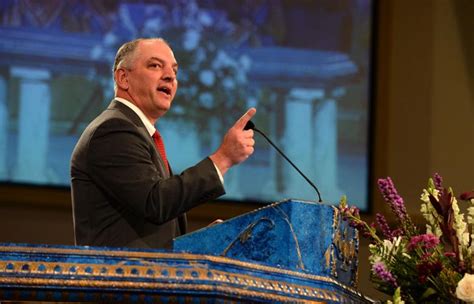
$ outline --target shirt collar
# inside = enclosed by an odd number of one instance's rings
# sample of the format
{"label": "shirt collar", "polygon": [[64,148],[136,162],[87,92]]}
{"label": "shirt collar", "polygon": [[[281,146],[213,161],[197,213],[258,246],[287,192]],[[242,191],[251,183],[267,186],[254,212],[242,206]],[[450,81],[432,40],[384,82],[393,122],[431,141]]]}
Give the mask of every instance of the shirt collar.
{"label": "shirt collar", "polygon": [[141,109],[131,102],[123,98],[117,97],[113,98],[120,102],[128,107],[137,114],[145,126],[147,130],[151,137],[155,133],[156,129],[153,124],[149,121],[141,110]]}

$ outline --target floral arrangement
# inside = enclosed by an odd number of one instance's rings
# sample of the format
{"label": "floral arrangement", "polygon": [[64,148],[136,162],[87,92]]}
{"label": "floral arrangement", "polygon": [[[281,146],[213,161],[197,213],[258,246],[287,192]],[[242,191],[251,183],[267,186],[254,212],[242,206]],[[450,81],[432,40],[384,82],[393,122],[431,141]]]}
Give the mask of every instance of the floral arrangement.
{"label": "floral arrangement", "polygon": [[[369,251],[370,255],[369,260],[371,267],[371,280],[378,290],[393,296],[393,303],[459,303],[466,302],[474,304],[474,192],[463,193],[458,199],[454,194],[452,188],[443,188],[441,175],[435,174],[421,194],[421,213],[426,222],[424,229],[415,225],[406,210],[403,198],[398,193],[391,179],[378,179],[378,185],[385,201],[390,207],[396,217],[397,227],[390,227],[385,217],[377,213],[375,223],[369,224],[361,219],[357,208],[348,206],[345,197],[342,198],[339,208],[345,220],[349,221],[350,225],[358,229],[362,236],[370,240]],[[464,203],[460,206],[467,211],[462,214],[458,200]]]}
{"label": "floral arrangement", "polygon": [[[199,130],[208,129],[210,111],[242,113],[248,106],[248,101],[253,102],[250,106],[255,106],[258,101],[258,93],[248,85],[247,76],[251,66],[251,61],[250,57],[240,52],[235,38],[236,26],[224,13],[214,9],[200,8],[196,0],[178,0],[163,2],[159,4],[144,4],[122,3],[119,8],[120,22],[105,35],[102,44],[96,46],[92,52],[92,57],[98,59],[103,58],[112,63],[118,47],[126,41],[141,37],[164,37],[170,44],[179,63],[180,67],[178,75],[179,85],[175,103],[167,117],[193,123]],[[233,118],[222,114],[217,123],[226,126],[233,122]],[[105,92],[112,92],[109,72],[103,82]]]}

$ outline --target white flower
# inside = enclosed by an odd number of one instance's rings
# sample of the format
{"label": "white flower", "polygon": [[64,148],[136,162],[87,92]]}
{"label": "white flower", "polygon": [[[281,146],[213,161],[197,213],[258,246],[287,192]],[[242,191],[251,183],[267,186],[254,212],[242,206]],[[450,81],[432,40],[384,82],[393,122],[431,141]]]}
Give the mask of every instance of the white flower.
{"label": "white flower", "polygon": [[402,299],[397,299],[396,301],[395,299],[393,303],[391,300],[387,300],[387,304],[405,304],[405,301],[401,300]]}
{"label": "white flower", "polygon": [[248,70],[250,69],[251,64],[251,60],[249,56],[245,55],[241,55],[239,59],[239,61],[241,65],[242,68],[247,71]]}
{"label": "white flower", "polygon": [[247,105],[247,108],[253,107],[257,107],[258,103],[258,99],[256,97],[252,96],[251,96],[249,97],[248,97],[246,101]]}
{"label": "white flower", "polygon": [[212,68],[216,70],[217,69],[219,69],[223,67],[228,67],[233,65],[235,63],[234,62],[230,56],[225,52],[221,50],[219,50],[217,54],[217,55],[212,63]]}
{"label": "white flower", "polygon": [[213,108],[214,104],[214,99],[213,95],[208,92],[206,92],[199,95],[199,102],[201,106],[208,109]]}
{"label": "white flower", "polygon": [[103,48],[99,45],[97,45],[93,47],[90,53],[91,58],[94,59],[98,59],[102,56],[103,52]]}
{"label": "white flower", "polygon": [[195,63],[197,64],[201,64],[206,58],[206,53],[204,49],[205,48],[199,47],[195,52]]}
{"label": "white flower", "polygon": [[187,15],[193,16],[199,13],[200,9],[196,1],[185,1],[182,3],[186,3],[185,9],[186,7],[185,13],[186,11]]}
{"label": "white flower", "polygon": [[116,35],[114,33],[110,32],[106,34],[104,38],[104,44],[110,46],[114,45],[117,41],[118,39]]}
{"label": "white flower", "polygon": [[[431,203],[429,197],[430,193],[428,190],[424,189],[422,194],[420,198],[423,203],[421,204],[420,211],[427,222],[426,227],[426,233],[431,233],[438,237],[442,236],[442,232],[439,224],[440,220],[435,209]],[[438,197],[439,191],[435,189],[431,189],[433,197]]]}
{"label": "white flower", "polygon": [[213,71],[209,70],[204,70],[199,73],[199,78],[202,84],[209,87],[213,85],[215,81],[215,75]]}
{"label": "white flower", "polygon": [[394,244],[391,241],[387,239],[386,239],[384,240],[383,241],[383,246],[386,251],[389,252],[392,250]]}
{"label": "white flower", "polygon": [[178,78],[180,82],[185,82],[189,81],[190,75],[189,76],[189,71],[188,71],[184,69],[182,69],[179,73]]}
{"label": "white flower", "polygon": [[120,5],[119,12],[119,16],[120,22],[123,28],[129,31],[132,36],[137,36],[138,32],[132,17],[130,14],[130,7],[127,5]]}
{"label": "white flower", "polygon": [[373,265],[378,262],[383,262],[389,264],[393,262],[395,255],[400,253],[409,259],[411,257],[405,253],[405,246],[403,243],[403,238],[400,236],[396,237],[391,240],[384,239],[382,244],[369,244],[369,264]]}
{"label": "white flower", "polygon": [[231,89],[235,88],[235,81],[231,78],[229,77],[227,77],[222,81],[222,85],[227,89]]}
{"label": "white flower", "polygon": [[395,248],[398,248],[400,246],[402,239],[402,238],[403,237],[399,236],[395,238],[393,243]]}
{"label": "white flower", "polygon": [[382,259],[380,255],[380,248],[374,244],[369,244],[369,253],[370,251],[369,260],[370,264],[372,264],[372,265],[377,262],[380,262]]}
{"label": "white flower", "polygon": [[143,31],[144,33],[153,34],[157,34],[162,26],[162,20],[159,18],[154,18],[146,20],[143,26]]}
{"label": "white flower", "polygon": [[474,224],[474,199],[472,200],[471,201],[472,206],[471,206],[467,209],[468,213],[468,223],[472,225]]}
{"label": "white flower", "polygon": [[247,76],[245,72],[246,71],[241,70],[237,70],[236,73],[235,77],[236,81],[240,84],[245,84],[247,81]]}
{"label": "white flower", "polygon": [[194,95],[198,94],[198,88],[195,86],[193,86],[189,88],[189,91],[191,95]]}
{"label": "white flower", "polygon": [[467,225],[465,221],[464,220],[464,215],[461,213],[456,199],[455,196],[452,196],[452,205],[451,205],[453,212],[454,218],[453,225],[456,232],[456,235],[459,241],[459,249],[461,261],[463,258],[463,248],[466,248],[469,244],[469,235],[467,231],[466,232]]}
{"label": "white flower", "polygon": [[474,253],[474,199],[471,199],[470,202],[471,206],[467,208],[467,221],[471,227],[471,232],[470,239],[471,241],[469,249],[469,254],[472,256]]}
{"label": "white flower", "polygon": [[[422,193],[420,198],[423,202],[427,203],[430,202],[429,196],[430,194],[429,190],[423,189],[423,193]],[[433,196],[435,197],[439,197],[438,196],[439,191],[435,189],[432,192]]]}
{"label": "white flower", "polygon": [[213,21],[211,17],[208,13],[204,11],[200,11],[198,17],[198,18],[200,22],[203,26],[208,26],[212,25],[212,21]]}
{"label": "white flower", "polygon": [[391,240],[389,240],[385,239],[383,242],[384,251],[386,252],[390,252],[393,250],[397,250],[400,245],[401,241],[401,236],[399,236]]}
{"label": "white flower", "polygon": [[456,290],[456,297],[461,300],[465,301],[469,303],[474,303],[474,274],[470,274],[466,273],[462,280],[459,281]]}
{"label": "white flower", "polygon": [[194,50],[198,46],[201,36],[200,32],[196,30],[192,29],[188,30],[187,30],[183,36],[183,47],[186,51],[190,51]]}
{"label": "white flower", "polygon": [[173,109],[173,113],[178,114],[185,114],[186,112],[186,111],[183,106],[176,104],[178,105],[174,105],[172,109]]}

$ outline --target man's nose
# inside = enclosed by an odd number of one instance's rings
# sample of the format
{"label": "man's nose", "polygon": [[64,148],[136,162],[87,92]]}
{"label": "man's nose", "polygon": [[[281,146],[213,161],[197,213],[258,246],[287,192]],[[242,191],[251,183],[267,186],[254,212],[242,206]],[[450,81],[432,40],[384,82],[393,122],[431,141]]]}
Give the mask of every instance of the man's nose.
{"label": "man's nose", "polygon": [[162,79],[165,81],[170,82],[174,80],[175,78],[176,77],[172,68],[164,68],[163,70]]}

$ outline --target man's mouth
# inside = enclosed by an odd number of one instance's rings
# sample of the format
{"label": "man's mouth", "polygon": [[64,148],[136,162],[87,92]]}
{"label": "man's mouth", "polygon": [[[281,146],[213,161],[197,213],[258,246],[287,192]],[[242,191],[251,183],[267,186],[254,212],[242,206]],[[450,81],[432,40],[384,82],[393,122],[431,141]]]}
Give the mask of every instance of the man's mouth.
{"label": "man's mouth", "polygon": [[171,95],[171,89],[167,87],[163,86],[162,87],[158,87],[158,89],[157,90],[166,94],[167,95]]}

